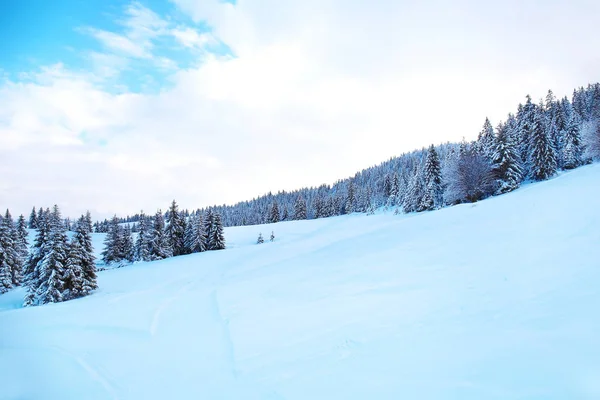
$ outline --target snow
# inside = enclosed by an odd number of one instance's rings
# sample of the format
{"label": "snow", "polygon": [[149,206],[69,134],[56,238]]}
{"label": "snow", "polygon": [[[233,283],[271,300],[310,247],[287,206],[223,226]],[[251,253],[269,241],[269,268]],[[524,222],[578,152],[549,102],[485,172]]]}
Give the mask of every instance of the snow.
{"label": "snow", "polygon": [[[3,398],[68,399],[335,399],[600,399],[600,205],[600,163],[565,173],[549,181],[529,185],[507,195],[427,213],[396,216],[390,212],[226,229],[228,250],[208,252],[99,272],[99,290],[88,298],[31,308],[18,308],[24,293],[21,288],[0,296],[0,373]],[[268,237],[273,230],[277,240],[255,245],[259,232]]]}

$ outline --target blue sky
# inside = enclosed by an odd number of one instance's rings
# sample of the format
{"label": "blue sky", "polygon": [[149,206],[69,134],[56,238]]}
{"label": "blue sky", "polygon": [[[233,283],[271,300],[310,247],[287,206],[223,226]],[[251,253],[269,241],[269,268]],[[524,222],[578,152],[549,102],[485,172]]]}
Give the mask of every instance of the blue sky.
{"label": "blue sky", "polygon": [[477,0],[430,0],[423,2],[396,0],[239,0],[233,3],[216,0],[3,0],[0,4],[0,209],[9,207],[14,214],[29,212],[31,208],[59,204],[66,214],[74,217],[88,209],[97,217],[132,214],[142,209],[151,214],[175,198],[184,209],[245,200],[264,193],[330,183],[403,152],[441,142],[476,138],[487,116],[494,126],[517,108],[529,93],[536,102],[551,88],[557,96],[570,95],[575,87],[598,81],[600,67],[596,39],[600,34],[600,4],[597,0],[484,2]]}
{"label": "blue sky", "polygon": [[[129,10],[138,8],[151,11],[174,27],[185,26],[199,33],[211,33],[210,27],[202,21],[194,22],[173,3],[161,0],[132,1],[124,0],[63,0],[54,2],[42,0],[7,0],[0,3],[0,68],[12,79],[18,80],[23,78],[23,73],[36,70],[42,66],[62,64],[76,71],[93,70],[98,55],[115,55],[107,46],[106,39],[97,32],[106,32],[127,36],[127,20],[132,17]],[[174,69],[191,67],[199,62],[197,54],[191,54],[188,48],[172,36],[162,35],[152,39],[152,55],[169,61],[173,66],[158,67],[147,58],[131,56],[126,66],[122,66],[118,75],[104,81],[105,89],[119,92],[124,90],[137,92],[157,90],[169,85],[168,76]],[[214,43],[209,47],[212,53],[222,55],[232,54],[224,43]]]}

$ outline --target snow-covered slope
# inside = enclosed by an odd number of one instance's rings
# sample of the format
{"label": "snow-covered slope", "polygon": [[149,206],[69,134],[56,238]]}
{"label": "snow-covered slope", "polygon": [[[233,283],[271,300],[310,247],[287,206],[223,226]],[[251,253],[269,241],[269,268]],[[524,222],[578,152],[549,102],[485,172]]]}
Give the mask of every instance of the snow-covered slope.
{"label": "snow-covered slope", "polygon": [[[418,215],[355,215],[325,219],[226,229],[229,249],[100,272],[100,289],[94,296],[70,302],[25,309],[16,309],[24,293],[19,289],[0,297],[0,398],[79,399],[592,399],[600,398],[600,165],[596,164],[472,205],[463,205]],[[273,229],[277,241],[254,245],[260,231],[267,238]]]}

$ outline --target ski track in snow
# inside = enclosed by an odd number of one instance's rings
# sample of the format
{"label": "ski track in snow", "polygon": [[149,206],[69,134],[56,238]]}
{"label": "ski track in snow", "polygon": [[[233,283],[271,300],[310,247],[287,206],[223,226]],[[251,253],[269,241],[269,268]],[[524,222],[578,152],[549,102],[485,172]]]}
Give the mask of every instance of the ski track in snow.
{"label": "ski track in snow", "polygon": [[155,309],[149,329],[150,335],[155,336],[160,326],[160,320],[163,313],[173,302],[177,300],[190,290],[193,285],[193,282],[188,282],[176,292],[174,296],[170,297],[165,300]]}
{"label": "ski track in snow", "polygon": [[109,396],[114,400],[119,400],[120,398],[117,393],[115,386],[107,376],[94,367],[88,362],[83,357],[73,353],[61,347],[57,346],[49,346],[48,348],[59,352],[69,357],[75,361],[86,373],[89,377],[101,384],[101,385]]}
{"label": "ski track in snow", "polygon": [[229,328],[229,319],[224,319],[221,313],[218,298],[217,289],[214,289],[209,296],[210,307],[214,320],[218,325],[221,334],[222,342],[224,346],[224,354],[228,366],[234,379],[237,379],[238,374],[235,359],[234,347]]}

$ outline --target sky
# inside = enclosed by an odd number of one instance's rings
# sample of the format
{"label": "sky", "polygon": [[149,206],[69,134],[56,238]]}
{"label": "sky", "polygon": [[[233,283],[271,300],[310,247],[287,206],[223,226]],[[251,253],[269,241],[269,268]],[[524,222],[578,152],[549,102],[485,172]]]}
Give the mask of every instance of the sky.
{"label": "sky", "polygon": [[599,80],[600,56],[595,50],[600,32],[600,2],[589,0],[476,1],[328,0],[151,0],[147,1],[105,0],[5,0],[0,3],[0,207],[28,215],[32,207],[59,205],[65,215],[75,217],[89,209],[96,219],[166,209],[172,199],[190,209],[251,199],[264,193],[334,182],[399,154],[432,144],[476,138],[487,116],[495,126],[529,94],[536,101],[551,88],[558,97],[572,94],[573,89]]}

